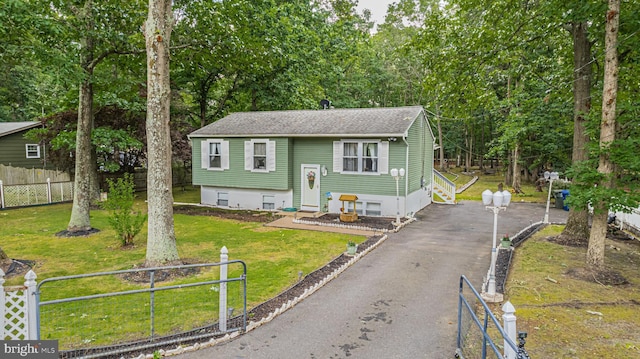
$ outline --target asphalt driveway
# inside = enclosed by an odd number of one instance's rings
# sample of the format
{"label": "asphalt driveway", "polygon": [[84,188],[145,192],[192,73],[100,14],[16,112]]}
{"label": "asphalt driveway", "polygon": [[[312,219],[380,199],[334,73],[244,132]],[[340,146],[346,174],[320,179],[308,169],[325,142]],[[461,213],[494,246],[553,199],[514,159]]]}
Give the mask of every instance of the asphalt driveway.
{"label": "asphalt driveway", "polygon": [[[457,297],[460,275],[466,275],[478,290],[489,265],[492,236],[493,212],[486,211],[480,202],[463,202],[456,205],[431,205],[417,214],[417,220],[397,233],[391,234],[385,242],[311,296],[270,322],[228,342],[194,352],[178,355],[182,359],[207,358],[253,358],[257,359],[290,358],[294,359],[349,358],[452,358],[455,352],[457,309]],[[500,213],[498,223],[498,235],[514,234],[534,222],[542,220],[546,208],[541,204],[512,203],[508,209]],[[567,212],[551,208],[551,222],[566,222]]]}

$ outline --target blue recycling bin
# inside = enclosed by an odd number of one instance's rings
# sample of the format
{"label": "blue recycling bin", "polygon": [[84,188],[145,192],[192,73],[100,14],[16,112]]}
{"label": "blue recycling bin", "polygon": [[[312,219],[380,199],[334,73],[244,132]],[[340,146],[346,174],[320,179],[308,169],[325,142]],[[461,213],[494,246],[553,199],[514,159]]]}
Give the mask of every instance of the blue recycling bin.
{"label": "blue recycling bin", "polygon": [[569,211],[569,209],[568,205],[564,204],[564,201],[565,203],[567,197],[569,196],[570,192],[568,189],[565,189],[561,191],[561,192],[563,203],[563,208],[565,211]]}

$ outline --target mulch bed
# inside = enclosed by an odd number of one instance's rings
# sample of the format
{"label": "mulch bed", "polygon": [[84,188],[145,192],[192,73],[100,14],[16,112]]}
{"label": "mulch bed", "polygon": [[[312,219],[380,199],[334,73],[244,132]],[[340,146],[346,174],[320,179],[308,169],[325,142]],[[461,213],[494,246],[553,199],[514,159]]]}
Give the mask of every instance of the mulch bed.
{"label": "mulch bed", "polygon": [[[327,213],[317,217],[309,217],[299,218],[305,221],[330,224],[335,223],[342,223],[347,225],[360,226],[364,228],[369,228],[383,230],[392,230],[395,228],[394,223],[396,218],[367,216],[359,216],[355,222],[340,222],[338,213]],[[400,222],[407,222],[408,218],[400,218]]]}
{"label": "mulch bed", "polygon": [[237,210],[232,210],[214,207],[208,207],[184,205],[174,205],[174,214],[196,215],[201,216],[210,216],[247,222],[254,222],[265,223],[273,221],[281,217],[273,212],[265,211]]}
{"label": "mulch bed", "polygon": [[9,278],[15,276],[20,275],[29,271],[37,263],[31,260],[17,259],[12,259],[0,264],[0,268],[5,272],[5,278]]}

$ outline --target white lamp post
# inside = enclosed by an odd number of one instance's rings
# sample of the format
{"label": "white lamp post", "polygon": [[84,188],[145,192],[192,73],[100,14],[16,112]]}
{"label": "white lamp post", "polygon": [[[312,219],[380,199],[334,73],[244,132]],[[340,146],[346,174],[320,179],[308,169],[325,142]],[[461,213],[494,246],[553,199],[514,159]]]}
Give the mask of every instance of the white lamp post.
{"label": "white lamp post", "polygon": [[498,214],[500,210],[505,210],[510,203],[511,199],[511,194],[508,190],[502,191],[498,191],[494,193],[487,189],[482,194],[482,199],[486,209],[492,210],[494,214],[493,233],[493,237],[491,253],[491,262],[489,271],[488,282],[486,286],[486,292],[482,293],[484,299],[489,302],[498,302],[502,301],[502,294],[496,293],[495,270],[497,255],[497,224]]}
{"label": "white lamp post", "polygon": [[397,168],[392,168],[390,172],[391,176],[395,179],[396,183],[396,187],[397,207],[396,224],[400,226],[400,210],[399,191],[399,181],[405,174],[405,169],[400,167],[399,171]]}
{"label": "white lamp post", "polygon": [[559,176],[558,172],[553,172],[545,171],[544,173],[544,177],[548,182],[549,180],[549,189],[547,202],[546,207],[546,209],[543,221],[545,224],[549,223],[549,217],[550,199],[553,181],[558,179],[560,177]]}

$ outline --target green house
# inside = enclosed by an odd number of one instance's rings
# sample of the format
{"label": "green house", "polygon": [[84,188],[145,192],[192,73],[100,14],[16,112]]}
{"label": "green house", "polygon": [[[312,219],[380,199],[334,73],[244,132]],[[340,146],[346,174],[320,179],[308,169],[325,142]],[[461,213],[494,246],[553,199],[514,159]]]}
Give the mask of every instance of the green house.
{"label": "green house", "polygon": [[[341,208],[340,195],[347,194],[357,195],[356,209],[360,215],[379,216],[411,215],[432,202],[434,137],[425,112],[421,106],[412,107],[278,111],[235,113],[189,134],[193,153],[193,185],[201,185],[201,203],[228,208],[269,210],[294,209],[306,211],[339,213]],[[390,174],[397,172],[396,178]]]}
{"label": "green house", "polygon": [[0,164],[13,167],[36,168],[45,168],[46,160],[44,146],[36,142],[24,138],[24,134],[30,129],[43,126],[40,122],[0,122]]}

